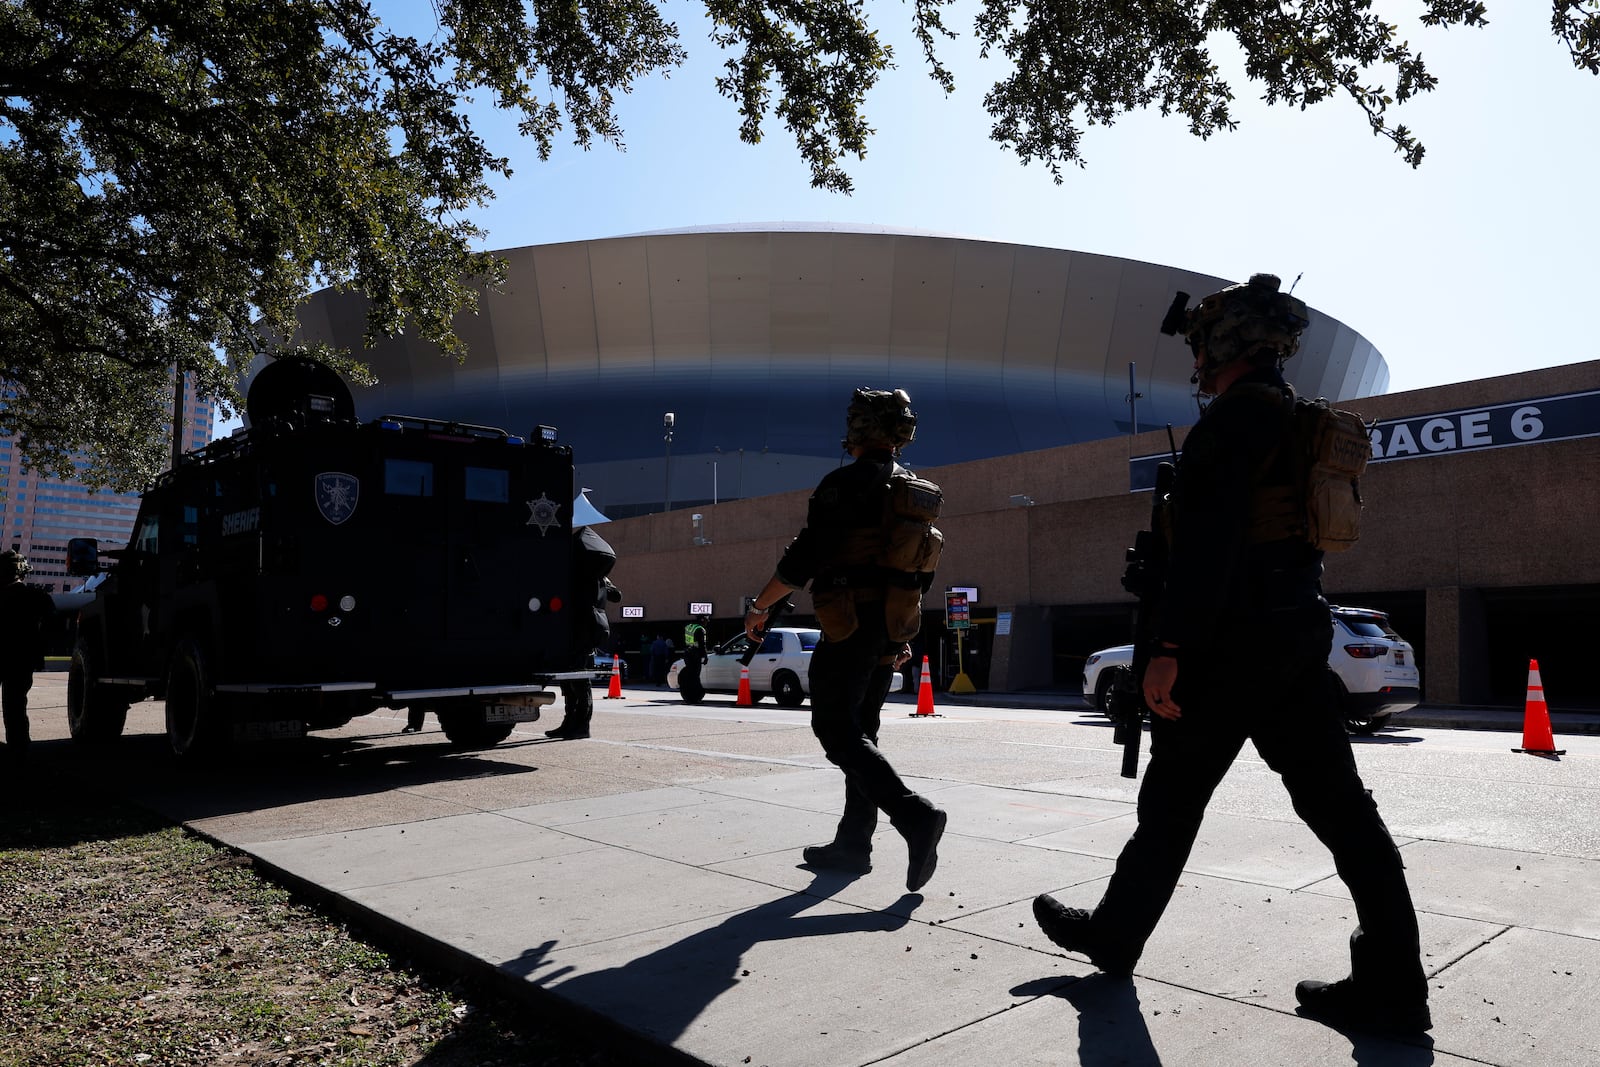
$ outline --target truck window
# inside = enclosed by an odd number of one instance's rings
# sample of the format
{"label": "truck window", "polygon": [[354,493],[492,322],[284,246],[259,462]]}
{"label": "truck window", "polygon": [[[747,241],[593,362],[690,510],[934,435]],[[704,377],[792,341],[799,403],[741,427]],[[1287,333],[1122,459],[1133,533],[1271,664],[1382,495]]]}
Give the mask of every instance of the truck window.
{"label": "truck window", "polygon": [[506,503],[509,498],[509,471],[503,470],[467,466],[465,470],[464,485],[464,495],[466,500],[496,503]]}
{"label": "truck window", "polygon": [[137,529],[133,541],[133,546],[136,551],[154,554],[159,551],[159,525],[158,516],[153,514],[146,517]]}
{"label": "truck window", "polygon": [[433,465],[429,462],[398,459],[385,459],[385,492],[392,495],[431,497],[433,493]]}

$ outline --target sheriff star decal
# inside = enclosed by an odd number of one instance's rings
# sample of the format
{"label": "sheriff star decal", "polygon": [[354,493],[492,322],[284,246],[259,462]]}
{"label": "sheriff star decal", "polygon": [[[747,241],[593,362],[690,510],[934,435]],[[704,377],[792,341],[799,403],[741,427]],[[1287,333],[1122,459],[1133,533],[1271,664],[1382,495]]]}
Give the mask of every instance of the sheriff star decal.
{"label": "sheriff star decal", "polygon": [[547,535],[549,529],[559,524],[559,507],[558,503],[550,499],[542,492],[538,499],[526,502],[530,510],[530,516],[526,524],[538,526],[541,536]]}

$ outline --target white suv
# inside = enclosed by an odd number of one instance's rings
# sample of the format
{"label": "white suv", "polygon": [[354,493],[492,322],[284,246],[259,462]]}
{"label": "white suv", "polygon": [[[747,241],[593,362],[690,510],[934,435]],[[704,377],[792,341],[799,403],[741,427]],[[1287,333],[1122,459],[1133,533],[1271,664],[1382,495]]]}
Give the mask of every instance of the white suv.
{"label": "white suv", "polygon": [[[1386,614],[1371,609],[1330,606],[1335,638],[1328,662],[1338,680],[1341,711],[1350,732],[1370,734],[1384,727],[1393,715],[1413,708],[1420,702],[1420,679],[1413,648],[1390,625]],[[1110,691],[1131,668],[1133,645],[1122,645],[1096,652],[1086,659],[1081,688],[1086,699],[1101,712],[1106,710]]]}
{"label": "white suv", "polygon": [[1342,709],[1348,727],[1353,732],[1370,734],[1386,726],[1392,715],[1411,709],[1421,701],[1420,676],[1413,648],[1393,629],[1385,613],[1369,609],[1332,606],[1330,610],[1336,629],[1329,663],[1338,679]]}
{"label": "white suv", "polygon": [[[749,678],[752,702],[758,702],[769,692],[778,704],[785,707],[799,707],[809,694],[809,672],[813,651],[822,637],[820,629],[800,628],[775,628],[764,634],[762,644],[749,663]],[[741,633],[710,651],[701,671],[700,682],[704,691],[737,693],[741,672],[741,660],[752,641]],[[669,687],[680,692],[686,703],[698,703],[704,696],[692,696],[680,690],[678,675],[685,662],[681,658],[674,661],[669,670],[667,681]],[[890,692],[904,689],[905,676],[897,671],[890,682]]]}
{"label": "white suv", "polygon": [[[758,701],[769,692],[784,707],[798,707],[803,703],[809,690],[809,670],[812,652],[822,637],[819,629],[778,629],[769,630],[763,637],[762,645],[748,665],[752,701]],[[701,687],[706,691],[737,692],[741,673],[741,659],[752,642],[742,634],[711,650],[700,672]],[[681,658],[673,662],[668,672],[667,685],[674,690],[679,690],[679,673],[685,663]],[[684,694],[685,701],[695,703],[700,701]]]}

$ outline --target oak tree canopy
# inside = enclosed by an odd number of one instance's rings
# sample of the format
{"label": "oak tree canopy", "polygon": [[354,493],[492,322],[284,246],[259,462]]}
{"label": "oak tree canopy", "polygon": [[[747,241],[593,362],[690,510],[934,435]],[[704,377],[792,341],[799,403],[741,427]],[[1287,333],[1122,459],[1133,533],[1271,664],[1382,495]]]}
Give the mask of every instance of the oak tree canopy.
{"label": "oak tree canopy", "polygon": [[[474,307],[477,288],[500,281],[503,264],[473,247],[485,236],[471,220],[509,164],[471,126],[476,107],[512,111],[544,159],[560,137],[582,146],[621,142],[616,100],[683,62],[686,46],[654,0],[432,0],[438,31],[425,40],[390,31],[363,0],[0,0],[0,432],[17,435],[25,462],[40,472],[134,490],[167,465],[172,367],[183,368],[200,391],[237,410],[239,376],[258,355],[285,352],[297,301],[317,287],[350,287],[369,298],[369,339],[408,329],[461,356],[450,322]],[[1218,73],[1209,42],[1236,41],[1253,91],[1271,103],[1300,107],[1342,97],[1413,167],[1423,162],[1423,142],[1391,117],[1391,107],[1436,86],[1419,53],[1364,0],[940,0],[867,8],[861,0],[703,0],[724,62],[715,88],[738,106],[737,137],[756,143],[775,119],[789,132],[815,186],[848,193],[847,162],[868,149],[868,92],[895,58],[870,20],[908,17],[936,91],[957,91],[938,50],[959,12],[982,49],[1011,71],[985,93],[995,142],[1054,173],[1080,162],[1084,129],[1141,108],[1181,117],[1196,137],[1234,128],[1234,89]],[[1552,0],[1551,30],[1576,67],[1600,74],[1600,0]],[[1488,17],[1477,0],[1422,0],[1422,25],[1481,27]],[[357,379],[365,372],[349,354],[318,352]]]}

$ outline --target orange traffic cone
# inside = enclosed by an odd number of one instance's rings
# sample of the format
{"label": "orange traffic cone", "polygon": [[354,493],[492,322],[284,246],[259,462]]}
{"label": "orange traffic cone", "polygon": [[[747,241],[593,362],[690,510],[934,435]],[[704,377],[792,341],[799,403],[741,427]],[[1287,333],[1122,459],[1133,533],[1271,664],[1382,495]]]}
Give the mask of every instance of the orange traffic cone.
{"label": "orange traffic cone", "polygon": [[620,664],[619,656],[614,654],[613,669],[611,674],[605,699],[622,699],[621,685]]}
{"label": "orange traffic cone", "polygon": [[751,694],[749,676],[749,669],[747,665],[741,665],[740,679],[737,693],[736,706],[754,706]]}
{"label": "orange traffic cone", "polygon": [[933,701],[933,691],[929,659],[925,654],[923,663],[918,695],[917,710],[909,717],[923,717],[936,716]]}
{"label": "orange traffic cone", "polygon": [[1565,750],[1556,750],[1541,681],[1537,660],[1530,660],[1522,747],[1512,751],[1530,754],[1551,756],[1565,754]]}

